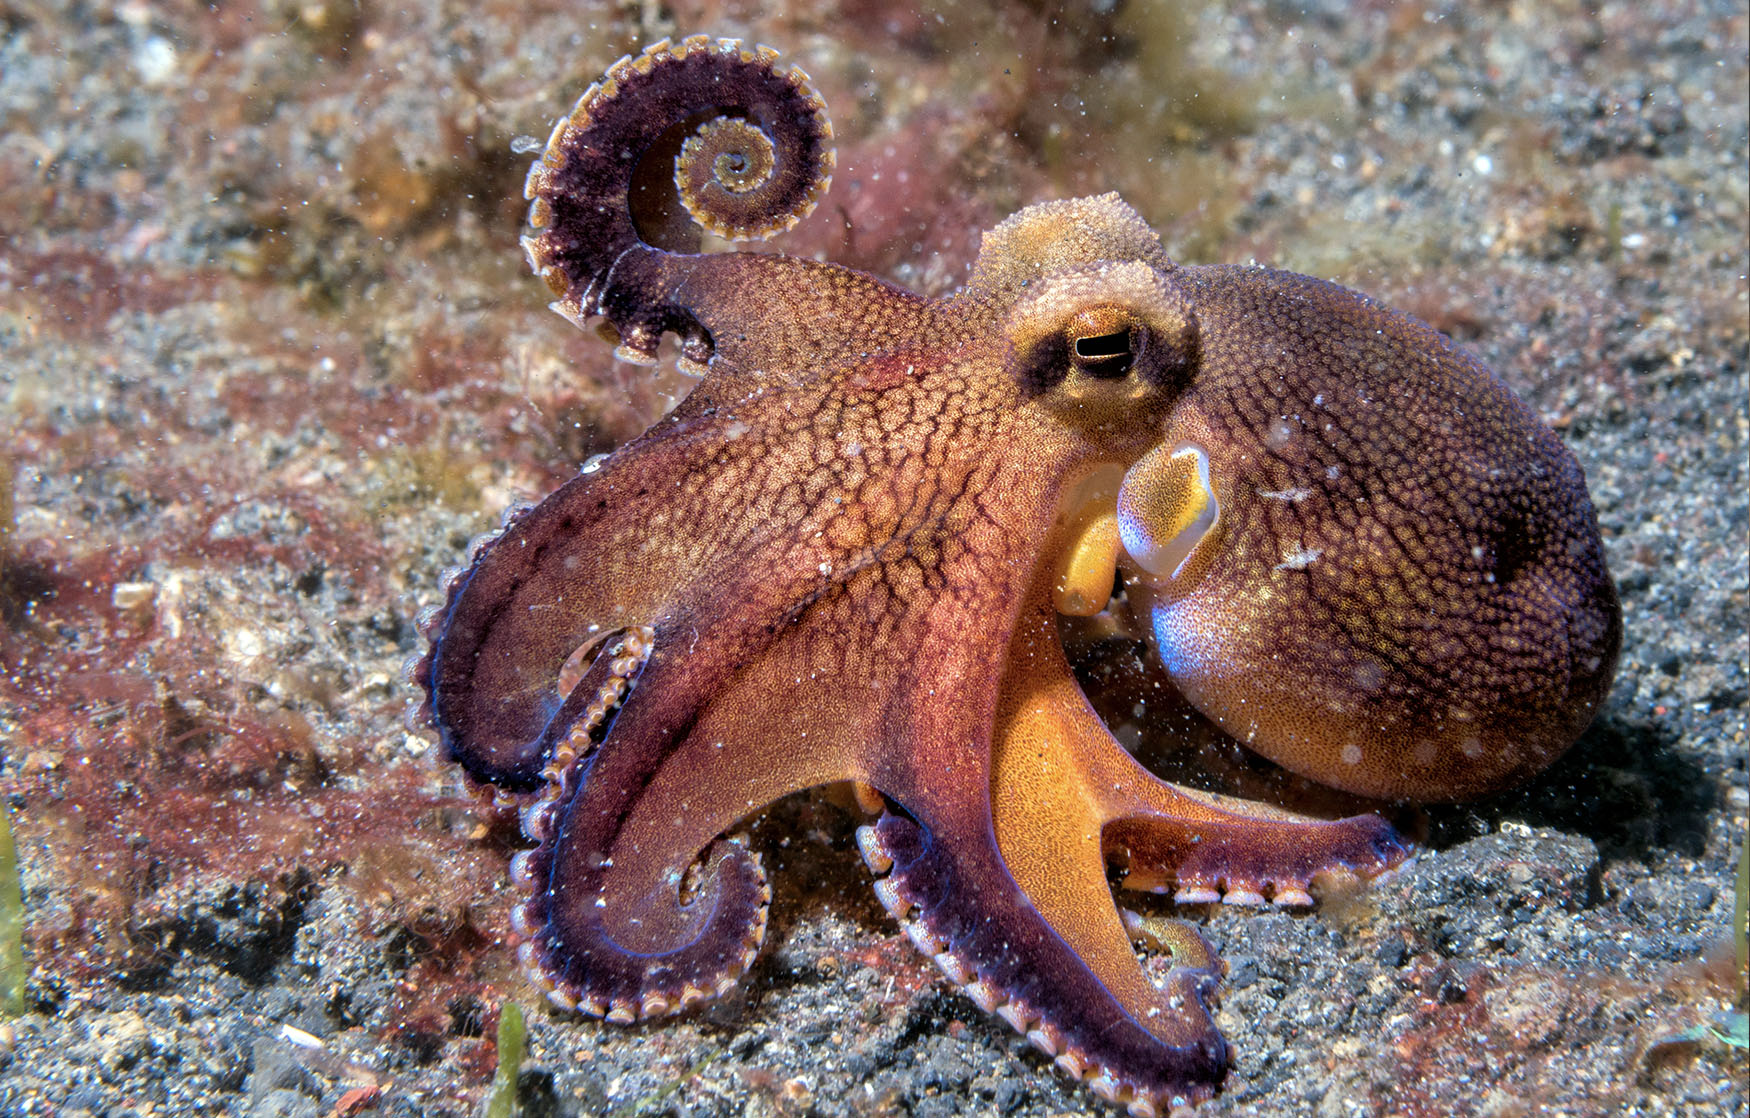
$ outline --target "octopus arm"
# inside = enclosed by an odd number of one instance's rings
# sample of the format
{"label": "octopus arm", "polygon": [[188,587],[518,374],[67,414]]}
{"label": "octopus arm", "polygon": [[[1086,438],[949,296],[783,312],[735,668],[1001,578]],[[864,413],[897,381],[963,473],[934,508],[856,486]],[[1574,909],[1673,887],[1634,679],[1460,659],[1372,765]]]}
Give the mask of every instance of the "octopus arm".
{"label": "octopus arm", "polygon": [[[821,582],[774,595],[800,557],[777,544],[744,560],[741,581],[690,584],[651,629],[650,651],[635,684],[603,728],[599,746],[559,760],[549,792],[525,817],[525,828],[540,844],[520,864],[519,876],[532,893],[519,918],[531,941],[526,959],[559,1002],[625,1021],[665,1013],[722,990],[751,960],[764,924],[764,881],[746,848],[719,836],[789,791],[854,778],[923,803],[911,788],[983,802],[991,716],[1007,630],[1027,583],[1026,563],[1011,563],[1013,532],[976,510],[977,496],[1005,489],[989,459],[946,463],[922,496],[868,548],[847,546],[814,568]],[[1050,501],[1038,478],[1017,470],[1009,500]],[[755,604],[787,600],[781,617]],[[939,655],[912,656],[899,649],[942,649]],[[990,637],[966,642],[976,621]],[[829,537],[848,542],[856,534],[842,528]],[[892,741],[915,743],[897,757]],[[891,639],[870,642],[871,626]],[[882,507],[872,496],[863,515]]]}
{"label": "octopus arm", "polygon": [[542,158],[531,170],[524,190],[532,204],[524,245],[532,266],[557,296],[554,308],[579,325],[603,317],[623,359],[651,364],[665,331],[679,335],[683,366],[699,372],[717,356],[746,373],[814,368],[868,349],[868,340],[915,328],[916,318],[930,312],[930,302],[871,276],[834,265],[777,255],[699,253],[702,231],[732,240],[758,240],[789,228],[812,209],[829,182],[834,160],[826,109],[799,69],[781,65],[771,51],[699,36],[677,43],[661,42],[615,65],[556,127]]}
{"label": "octopus arm", "polygon": [[[1017,649],[1005,690],[994,808],[1005,854],[1019,874],[1046,875],[1048,851],[1074,847],[1087,865],[1123,864],[1126,888],[1173,893],[1184,902],[1310,904],[1310,888],[1325,881],[1374,877],[1402,863],[1410,851],[1385,821],[1375,814],[1330,821],[1298,815],[1259,803],[1187,789],[1158,779],[1118,745],[1081,694],[1052,631],[1053,618],[1041,609]],[[1058,905],[1066,915],[1086,916],[1087,898],[1073,897]],[[1104,877],[1092,893],[1103,898]]]}
{"label": "octopus arm", "polygon": [[1227,1050],[1206,1008],[1220,965],[1196,932],[1180,924],[1167,937],[1172,961],[1159,987],[1142,970],[1108,885],[1107,863],[1122,847],[1130,859],[1131,883],[1145,888],[1162,881],[1219,884],[1239,896],[1271,890],[1282,903],[1303,903],[1308,885],[1321,874],[1370,876],[1400,862],[1407,852],[1386,824],[1370,816],[1329,823],[1182,790],[1157,780],[1120,748],[1082,697],[1059,647],[1046,596],[1035,591],[1011,642],[992,729],[989,798],[972,813],[965,798],[939,795],[939,786],[904,790],[897,797],[910,814],[883,818],[866,841],[878,871],[891,862],[882,895],[923,947],[988,1010],[993,1010],[1101,1095],[1149,1111],[1208,1096],[1225,1071]]}
{"label": "octopus arm", "polygon": [[[521,792],[534,790],[553,751],[609,680],[603,667],[565,693],[560,691],[561,669],[580,651],[605,664],[616,660],[620,634],[666,622],[664,640],[682,615],[694,627],[711,628],[728,609],[773,626],[822,580],[812,541],[818,521],[805,513],[790,521],[773,513],[785,478],[798,474],[812,451],[781,432],[795,408],[805,413],[819,401],[794,395],[743,394],[716,380],[700,386],[669,419],[518,517],[485,545],[452,585],[420,677],[428,690],[432,720],[448,753],[475,778]],[[689,616],[680,612],[689,586],[697,601]]]}
{"label": "octopus arm", "polygon": [[[890,810],[858,836],[866,859],[878,878],[877,895],[919,947],[984,1010],[998,1014],[1067,1071],[1107,1098],[1144,1115],[1209,1096],[1225,1070],[1228,1052],[1206,1009],[1220,965],[1195,933],[1182,934],[1163,990],[1144,977],[1110,895],[1100,841],[1108,803],[1091,787],[1102,774],[1083,754],[1118,748],[1089,711],[1087,724],[1058,716],[1061,703],[1087,708],[1056,648],[1034,565],[1016,563],[1028,581],[1011,583],[1015,623],[977,670],[921,675],[906,697],[923,708],[910,724],[909,767],[873,776],[891,802]],[[1011,782],[1044,752],[1057,762],[1040,779]],[[1038,689],[1058,668],[1068,692]],[[1073,736],[1029,737],[1038,729],[1069,731]]]}

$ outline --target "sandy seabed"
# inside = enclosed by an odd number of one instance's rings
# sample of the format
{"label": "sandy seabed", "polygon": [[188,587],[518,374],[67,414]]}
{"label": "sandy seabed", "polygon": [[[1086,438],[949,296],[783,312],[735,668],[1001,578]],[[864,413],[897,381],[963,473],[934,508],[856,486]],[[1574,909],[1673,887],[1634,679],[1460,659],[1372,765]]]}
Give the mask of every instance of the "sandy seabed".
{"label": "sandy seabed", "polygon": [[613,364],[606,347],[551,314],[517,247],[528,146],[614,58],[660,36],[704,31],[775,44],[813,75],[836,119],[841,165],[821,211],[781,242],[939,294],[960,284],[983,230],[1030,201],[1118,189],[1186,262],[1256,260],[1348,283],[1429,321],[1481,356],[1561,432],[1586,469],[1624,606],[1627,644],[1610,704],[1570,755],[1532,786],[1482,804],[1413,814],[1426,846],[1396,879],[1309,915],[1191,912],[1230,967],[1218,1016],[1236,1064],[1210,1116],[1744,1114],[1745,1052],[1711,1040],[1670,1042],[1745,996],[1728,960],[1733,868],[1746,831],[1747,479],[1747,20],[1742,4],[1207,4],[1141,0],[1061,13],[1036,2],[969,6],[533,3],[323,0],[97,5],[0,0],[0,473],[13,502],[0,536],[0,781],[20,840],[31,1012],[0,1027],[0,1114],[24,1116],[475,1114],[492,1075],[498,1006],[511,999],[531,1010],[524,1113],[563,1115],[1057,1115],[1100,1105],[941,980],[875,904],[849,838],[855,819],[824,797],[782,803],[753,830],[777,891],[766,949],[731,1000],[669,1024],[625,1030],[545,1011],[505,946],[515,821],[485,809],[406,727],[401,664],[423,646],[414,622],[473,537],[644,427],[686,386],[677,374]]}

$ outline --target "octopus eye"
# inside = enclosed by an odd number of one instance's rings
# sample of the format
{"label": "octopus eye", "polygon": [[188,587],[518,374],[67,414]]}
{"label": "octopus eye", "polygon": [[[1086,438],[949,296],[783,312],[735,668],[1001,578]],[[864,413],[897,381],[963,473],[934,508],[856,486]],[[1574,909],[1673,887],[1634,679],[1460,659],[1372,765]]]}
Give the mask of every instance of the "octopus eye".
{"label": "octopus eye", "polygon": [[1097,379],[1116,379],[1128,375],[1146,342],[1146,333],[1126,310],[1119,307],[1103,306],[1085,310],[1074,316],[1065,331],[1070,365],[1075,372]]}
{"label": "octopus eye", "polygon": [[1048,276],[1011,310],[1004,325],[1008,341],[1005,369],[1033,394],[1051,393],[1061,401],[1082,405],[1104,402],[1120,404],[1181,386],[1195,360],[1197,327],[1189,302],[1169,273],[1163,273],[1145,263],[1133,261],[1062,272]]}
{"label": "octopus eye", "polygon": [[1077,339],[1074,346],[1074,351],[1077,358],[1087,361],[1105,358],[1121,357],[1127,359],[1131,356],[1131,334],[1127,331]]}
{"label": "octopus eye", "polygon": [[1189,569],[1200,544],[1212,537],[1219,519],[1220,503],[1210,483],[1208,454],[1196,445],[1159,446],[1137,461],[1125,475],[1117,496],[1117,531],[1124,551],[1143,570],[1156,579],[1176,581],[1196,572]]}

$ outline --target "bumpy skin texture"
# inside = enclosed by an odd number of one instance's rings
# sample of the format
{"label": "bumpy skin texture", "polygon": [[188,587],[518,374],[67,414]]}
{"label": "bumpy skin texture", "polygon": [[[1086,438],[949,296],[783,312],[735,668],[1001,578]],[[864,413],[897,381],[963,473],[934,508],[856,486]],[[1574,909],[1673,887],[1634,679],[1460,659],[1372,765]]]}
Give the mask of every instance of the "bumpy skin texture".
{"label": "bumpy skin texture", "polygon": [[731,832],[778,797],[827,782],[855,781],[880,818],[858,834],[881,900],[949,977],[1104,1097],[1145,1116],[1209,1096],[1223,1078],[1228,1052],[1206,1008],[1221,964],[1187,925],[1158,936],[1173,962],[1162,989],[1143,976],[1106,875],[1189,902],[1306,905],[1321,878],[1374,876],[1402,862],[1407,848],[1376,816],[1325,822],[1161,783],[1120,748],[1079,691],[1056,636],[1058,612],[1131,616],[1190,699],[1252,748],[1303,774],[1373,797],[1444,799],[1486,794],[1542,768],[1582,730],[1611,682],[1621,623],[1582,476],[1557,439],[1488,372],[1426,327],[1328,283],[1259,268],[1179,267],[1116,195],[1032,206],[989,233],[968,287],[936,302],[834,265],[765,254],[696,255],[698,225],[741,236],[784,228],[812,205],[831,170],[830,125],[803,77],[764,52],[697,38],[622,61],[580,101],[529,175],[529,260],[576,323],[601,319],[625,358],[652,361],[665,331],[704,378],[669,417],[508,524],[454,580],[418,675],[447,753],[475,778],[523,796],[531,850],[515,860],[523,959],[556,1002],[624,1022],[675,1012],[730,987],[759,949],[768,892],[757,858]]}

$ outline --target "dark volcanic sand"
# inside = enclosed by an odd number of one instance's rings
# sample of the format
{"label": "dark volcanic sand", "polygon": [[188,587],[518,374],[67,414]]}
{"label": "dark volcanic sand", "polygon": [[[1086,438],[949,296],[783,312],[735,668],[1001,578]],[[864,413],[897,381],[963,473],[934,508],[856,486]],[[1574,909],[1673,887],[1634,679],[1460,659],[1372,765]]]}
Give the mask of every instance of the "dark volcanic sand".
{"label": "dark volcanic sand", "polygon": [[505,999],[531,1010],[526,1114],[1052,1115],[1100,1106],[940,979],[875,905],[849,840],[854,817],[821,797],[783,803],[755,829],[776,889],[769,943],[736,997],[692,1018],[628,1031],[546,1012],[503,946],[514,826],[477,806],[401,720],[411,695],[397,673],[421,644],[412,621],[471,538],[657,416],[679,378],[611,363],[606,347],[551,315],[517,248],[526,147],[617,56],[665,33],[705,31],[771,42],[812,73],[833,111],[842,157],[831,196],[786,242],[938,293],[960,282],[982,229],[1031,200],[1119,189],[1187,262],[1260,260],[1350,283],[1425,318],[1477,351],[1561,431],[1587,470],[1626,611],[1626,649],[1610,706],[1569,757],[1533,786],[1488,803],[1414,816],[1429,844],[1398,879],[1309,915],[1190,912],[1231,966],[1219,1015],[1237,1061],[1211,1116],[1744,1114],[1746,1055],[1719,1043],[1661,1044],[1743,996],[1726,957],[1733,864],[1746,827],[1747,336],[1746,15],[1742,4],[1240,5],[1121,1],[1054,22],[1042,4],[905,8],[854,0],[762,16],[754,3],[353,3],[343,0],[103,6],[0,0],[0,466],[16,501],[0,593],[0,770],[23,859],[32,1009],[0,1036],[0,1114],[68,1116],[430,1114],[474,1114],[496,1061],[491,1034]]}

